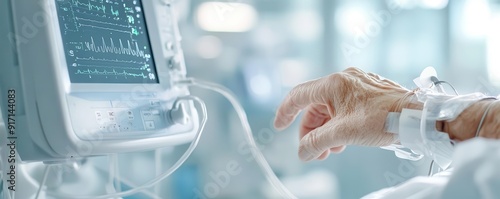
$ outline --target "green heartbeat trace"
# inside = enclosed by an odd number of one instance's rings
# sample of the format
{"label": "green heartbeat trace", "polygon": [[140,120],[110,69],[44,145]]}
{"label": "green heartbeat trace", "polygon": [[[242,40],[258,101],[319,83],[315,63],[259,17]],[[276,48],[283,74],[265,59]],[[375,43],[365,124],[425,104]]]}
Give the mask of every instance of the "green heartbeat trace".
{"label": "green heartbeat trace", "polygon": [[121,72],[117,72],[117,71],[113,69],[113,71],[109,72],[105,70],[103,71],[98,71],[97,69],[93,70],[87,69],[89,70],[77,70],[75,74],[78,75],[108,75],[123,76],[128,77],[126,76],[137,77],[141,77],[145,79],[149,77],[143,73],[129,73],[125,71]]}
{"label": "green heartbeat trace", "polygon": [[132,13],[133,15],[134,11],[133,9],[129,7],[125,7],[125,12],[128,13]]}
{"label": "green heartbeat trace", "polygon": [[133,16],[127,15],[128,20],[130,24],[135,24],[135,20]]}
{"label": "green heartbeat trace", "polygon": [[119,11],[117,10],[115,11],[112,5],[111,8],[112,15],[117,16],[119,16]]}
{"label": "green heartbeat trace", "polygon": [[90,0],[88,2],[88,3],[81,2],[78,0],[72,0],[72,2],[76,7],[77,5],[77,7],[81,5],[87,7],[88,7],[89,10],[93,10],[94,9],[98,11],[103,11],[101,12],[106,13],[106,7],[103,5],[93,5],[90,1]]}
{"label": "green heartbeat trace", "polygon": [[139,33],[137,29],[136,28],[132,28],[131,34],[132,32],[132,34],[137,36],[138,34],[139,36]]}

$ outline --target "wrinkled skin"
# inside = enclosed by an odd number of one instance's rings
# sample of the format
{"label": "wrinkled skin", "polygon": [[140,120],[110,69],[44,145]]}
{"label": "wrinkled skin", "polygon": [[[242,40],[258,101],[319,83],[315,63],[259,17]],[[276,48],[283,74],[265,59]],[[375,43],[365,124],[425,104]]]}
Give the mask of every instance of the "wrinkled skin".
{"label": "wrinkled skin", "polygon": [[384,125],[388,112],[401,111],[399,106],[410,91],[396,83],[371,73],[366,73],[356,68],[349,68],[341,72],[332,74],[328,76],[301,84],[292,89],[279,108],[275,120],[275,128],[282,130],[288,127],[295,119],[301,110],[305,110],[299,129],[300,135],[299,158],[304,161],[327,158],[330,152],[339,153],[343,151],[346,145],[379,146],[386,146],[398,141],[395,135],[384,131]]}

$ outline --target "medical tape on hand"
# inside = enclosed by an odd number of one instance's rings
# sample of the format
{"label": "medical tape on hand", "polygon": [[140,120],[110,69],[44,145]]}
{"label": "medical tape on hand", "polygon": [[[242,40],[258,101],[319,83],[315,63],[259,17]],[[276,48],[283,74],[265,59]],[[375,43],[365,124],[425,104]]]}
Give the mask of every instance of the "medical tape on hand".
{"label": "medical tape on hand", "polygon": [[[397,157],[410,160],[419,160],[424,156],[432,158],[441,168],[447,168],[451,162],[451,156],[453,151],[453,147],[450,143],[450,139],[446,133],[439,132],[434,128],[433,133],[434,137],[439,137],[439,139],[430,140],[426,140],[425,134],[422,130],[422,126],[426,126],[427,122],[425,118],[427,110],[424,108],[423,110],[405,109],[400,113],[392,112],[388,114],[385,126],[386,133],[387,132],[398,134],[398,138],[401,144],[394,144],[387,147],[383,147],[384,149],[393,150]],[[438,132],[440,136],[436,136]],[[435,123],[435,121],[429,123]]]}
{"label": "medical tape on hand", "polygon": [[447,133],[436,130],[436,121],[452,121],[469,106],[478,101],[483,99],[492,98],[479,93],[475,93],[459,96],[452,96],[434,92],[431,90],[424,89],[417,92],[416,94],[420,102],[424,103],[423,110],[403,109],[401,113],[389,113],[385,125],[385,131],[398,134],[401,145],[396,146],[398,149],[407,148],[414,153],[412,156],[416,154],[424,155],[431,158],[442,168],[446,168],[450,165],[453,151],[453,145],[454,141],[450,139]]}
{"label": "medical tape on hand", "polygon": [[[424,156],[418,153],[417,153],[409,148],[404,146],[400,144],[390,144],[392,145],[380,147],[383,149],[394,151],[395,155],[399,158],[415,161],[419,160]],[[389,112],[386,121],[384,129],[387,132],[395,134],[399,134],[400,130],[400,125],[401,125],[400,121],[401,113],[393,112]],[[418,131],[417,133],[413,133],[416,135],[419,135]],[[415,124],[419,125],[419,121]],[[403,120],[406,121],[408,120]],[[413,126],[415,125],[410,125]]]}
{"label": "medical tape on hand", "polygon": [[424,150],[425,151],[423,138],[420,134],[421,119],[422,115],[422,111],[418,110],[408,109],[403,109],[400,115],[399,122],[399,139],[401,144],[415,152],[415,153],[425,155]]}
{"label": "medical tape on hand", "polygon": [[389,112],[387,117],[386,120],[384,130],[387,132],[397,134],[399,133],[399,125],[400,115],[402,114],[395,112]]}
{"label": "medical tape on hand", "polygon": [[492,98],[481,93],[472,93],[467,95],[453,96],[430,92],[424,89],[416,93],[419,100],[424,103],[424,109],[422,117],[420,133],[423,139],[426,150],[423,155],[432,157],[441,168],[445,168],[450,165],[453,151],[454,140],[450,140],[448,133],[437,131],[436,126],[436,121],[452,121],[458,117],[464,110],[477,101],[484,99]]}

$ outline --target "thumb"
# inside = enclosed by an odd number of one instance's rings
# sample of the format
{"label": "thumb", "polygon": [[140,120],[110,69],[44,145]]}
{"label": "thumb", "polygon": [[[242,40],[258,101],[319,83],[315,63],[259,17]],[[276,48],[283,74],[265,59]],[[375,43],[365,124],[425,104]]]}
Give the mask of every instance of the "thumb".
{"label": "thumb", "polygon": [[339,126],[342,122],[331,120],[322,126],[317,128],[310,132],[301,139],[299,146],[299,158],[303,161],[309,161],[318,158],[322,153],[331,149],[332,148],[343,147],[346,143],[345,136],[339,136],[340,130]]}

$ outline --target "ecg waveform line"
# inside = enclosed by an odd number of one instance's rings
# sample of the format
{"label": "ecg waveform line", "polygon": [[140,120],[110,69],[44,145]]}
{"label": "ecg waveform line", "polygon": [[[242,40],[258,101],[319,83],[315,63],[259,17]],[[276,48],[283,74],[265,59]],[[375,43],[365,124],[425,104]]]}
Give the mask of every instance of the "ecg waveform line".
{"label": "ecg waveform line", "polygon": [[104,5],[93,5],[90,0],[87,2],[89,3],[85,3],[78,0],[72,0],[72,4],[76,6],[76,7],[80,6],[80,5],[88,8],[88,10],[91,10],[96,9],[98,11],[103,11],[101,12],[106,13],[106,6]]}
{"label": "ecg waveform line", "polygon": [[91,57],[85,58],[76,57],[76,60],[89,61],[94,61],[109,62],[116,63],[133,64],[137,64],[144,65],[147,63],[145,62],[141,62],[130,60],[123,60],[113,59],[115,60],[109,59],[103,59]]}
{"label": "ecg waveform line", "polygon": [[121,26],[119,27],[129,28],[132,26],[128,25],[124,25],[113,23],[106,22],[93,20],[84,18],[76,17],[75,18],[76,20],[81,21],[85,21],[94,23],[98,23],[108,25]]}
{"label": "ecg waveform line", "polygon": [[77,70],[75,74],[78,75],[110,75],[119,76],[123,76],[128,77],[126,76],[137,77],[141,77],[145,79],[149,77],[143,73],[130,73],[125,71],[125,70],[122,72],[117,72],[116,70],[110,71],[105,70],[101,71],[97,70],[98,69],[94,70],[86,69],[88,70]]}
{"label": "ecg waveform line", "polygon": [[119,16],[119,11],[118,10],[114,10],[113,6],[111,6],[111,9],[112,15],[117,16]]}
{"label": "ecg waveform line", "polygon": [[150,67],[146,65],[145,65],[138,67],[132,67],[116,66],[108,66],[94,65],[78,64],[76,65],[79,67],[96,68],[112,68],[121,69],[138,70],[146,70]]}
{"label": "ecg waveform line", "polygon": [[80,26],[84,27],[88,27],[101,29],[106,30],[118,32],[130,34],[135,34],[130,31],[117,30],[117,29],[103,27],[91,25],[84,24],[80,23]]}
{"label": "ecg waveform line", "polygon": [[123,43],[121,39],[119,39],[119,47],[115,46],[113,39],[110,38],[110,45],[106,44],[104,37],[102,37],[102,44],[101,46],[97,46],[95,42],[93,37],[91,37],[91,41],[89,42],[85,42],[85,47],[86,47],[88,51],[92,51],[98,53],[110,53],[122,55],[129,55],[146,59],[151,57],[151,55],[145,53],[144,51],[139,49],[139,46],[137,42],[133,42],[135,43],[135,48],[134,50],[131,44],[131,43],[128,39],[127,42],[127,47],[124,47]]}
{"label": "ecg waveform line", "polygon": [[72,82],[93,83],[158,83],[156,75],[156,70],[148,35],[143,32],[147,32],[144,16],[142,12],[142,1],[118,0],[57,0],[55,5],[58,5],[58,16],[61,28],[64,33],[63,37],[66,53],[68,70]]}
{"label": "ecg waveform line", "polygon": [[[108,15],[104,13],[103,14],[93,13],[89,13],[85,11],[82,11],[78,9],[74,12],[79,14],[82,15],[86,15],[91,17],[104,18],[108,17]],[[117,20],[116,18],[115,20]]]}
{"label": "ecg waveform line", "polygon": [[[62,9],[66,11],[72,10],[71,11],[75,24],[75,28],[77,32],[81,28],[90,28],[111,31],[122,33],[130,34],[131,38],[140,34],[139,28],[131,26],[130,17],[128,14],[126,18],[122,18],[121,15],[128,13],[135,13],[133,8],[124,5],[125,11],[119,9],[121,5],[116,2],[106,0],[105,2],[102,0],[99,2],[96,0],[70,0],[68,3],[71,9],[65,8]],[[98,19],[93,20],[92,18],[95,17],[103,19],[111,18],[106,16],[112,16],[114,21],[124,21],[120,19],[128,19],[128,24],[119,24],[102,21]],[[75,16],[75,12],[81,14],[87,15],[91,18],[84,18]],[[73,8],[86,8],[84,9],[79,9],[73,10]],[[66,23],[65,25],[67,30],[69,29]],[[85,10],[91,11],[92,12],[86,12]],[[120,26],[120,29],[115,28]],[[94,12],[93,11],[98,11],[98,13]]]}

